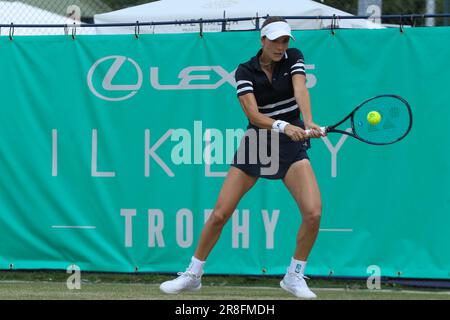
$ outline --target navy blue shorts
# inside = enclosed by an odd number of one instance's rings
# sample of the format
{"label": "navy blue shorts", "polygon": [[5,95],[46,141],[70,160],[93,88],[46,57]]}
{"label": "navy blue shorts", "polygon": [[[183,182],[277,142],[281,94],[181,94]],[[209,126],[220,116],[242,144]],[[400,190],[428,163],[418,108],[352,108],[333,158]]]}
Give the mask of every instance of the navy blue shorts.
{"label": "navy blue shorts", "polygon": [[[291,140],[288,136],[284,134],[249,126],[244,137],[242,139],[239,147],[234,156],[231,166],[238,168],[248,174],[252,176],[270,179],[283,179],[291,165],[296,162],[305,159],[309,159],[307,151],[310,147],[310,143],[309,139],[297,142]],[[289,121],[293,124],[304,128],[303,122],[299,120],[297,121]],[[273,140],[278,138],[278,144]]]}

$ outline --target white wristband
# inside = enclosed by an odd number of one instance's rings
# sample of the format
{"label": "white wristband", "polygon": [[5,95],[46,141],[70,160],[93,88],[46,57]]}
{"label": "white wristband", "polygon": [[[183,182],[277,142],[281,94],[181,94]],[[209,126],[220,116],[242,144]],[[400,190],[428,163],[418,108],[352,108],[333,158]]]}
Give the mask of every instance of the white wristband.
{"label": "white wristband", "polygon": [[281,120],[276,120],[272,125],[272,127],[275,131],[284,133],[284,130],[286,126],[286,125],[290,124],[288,122]]}

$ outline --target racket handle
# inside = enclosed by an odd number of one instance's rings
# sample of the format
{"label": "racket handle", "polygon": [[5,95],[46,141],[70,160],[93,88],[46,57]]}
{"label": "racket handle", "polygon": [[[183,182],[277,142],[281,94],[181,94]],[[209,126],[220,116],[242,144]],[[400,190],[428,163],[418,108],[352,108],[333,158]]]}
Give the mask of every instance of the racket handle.
{"label": "racket handle", "polygon": [[[326,127],[320,127],[322,133],[325,133],[326,131]],[[311,129],[307,129],[306,131],[305,129],[306,134],[308,134],[309,135],[311,131]]]}

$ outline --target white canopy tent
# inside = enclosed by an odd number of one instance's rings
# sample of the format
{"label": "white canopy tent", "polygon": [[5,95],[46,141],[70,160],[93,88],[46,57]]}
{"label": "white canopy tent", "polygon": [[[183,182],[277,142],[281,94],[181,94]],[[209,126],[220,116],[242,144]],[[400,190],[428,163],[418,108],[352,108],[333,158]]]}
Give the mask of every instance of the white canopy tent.
{"label": "white canopy tent", "polygon": [[[0,24],[9,24],[13,23],[14,25],[21,24],[68,24],[68,32],[70,32],[74,23],[81,24],[79,21],[76,21],[67,17],[56,14],[52,12],[28,5],[19,1],[0,1]],[[14,27],[14,36],[25,35],[64,35],[65,33],[64,28],[41,28],[37,27],[33,28],[18,28]],[[95,34],[95,30],[92,28],[78,28],[76,31],[77,34]],[[10,34],[8,28],[3,28],[0,35]]]}
{"label": "white canopy tent", "polygon": [[[332,23],[331,19],[320,19],[319,16],[353,16],[349,13],[309,0],[185,0],[162,0],[116,11],[94,15],[94,23],[124,23],[172,21],[189,21],[201,19],[214,19],[231,18],[277,16],[308,16],[319,17],[315,19],[288,20],[293,29],[316,29],[329,28]],[[174,33],[199,32],[199,24],[184,24],[141,27],[139,33]],[[341,19],[337,21],[340,28],[382,28],[382,26],[364,19]],[[225,30],[244,30],[255,29],[255,21],[228,22]],[[109,34],[130,33],[135,31],[135,27],[99,27],[96,32]],[[202,31],[209,32],[222,31],[222,23],[205,23]]]}

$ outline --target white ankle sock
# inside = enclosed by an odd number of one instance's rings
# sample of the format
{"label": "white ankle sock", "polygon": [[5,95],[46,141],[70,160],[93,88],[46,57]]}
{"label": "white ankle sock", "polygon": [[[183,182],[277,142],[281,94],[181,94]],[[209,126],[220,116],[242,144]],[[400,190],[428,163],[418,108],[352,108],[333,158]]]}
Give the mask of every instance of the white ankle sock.
{"label": "white ankle sock", "polygon": [[193,273],[197,276],[201,276],[203,273],[203,267],[206,261],[203,261],[199,260],[193,256],[190,264],[187,271],[189,271]]}
{"label": "white ankle sock", "polygon": [[288,269],[288,273],[294,273],[303,275],[306,265],[307,262],[305,261],[297,260],[293,258],[291,259],[291,263]]}

